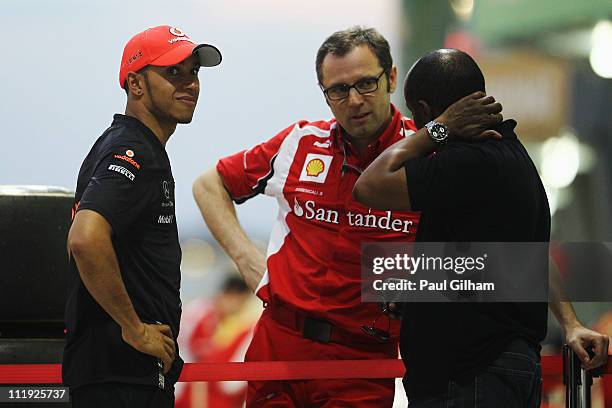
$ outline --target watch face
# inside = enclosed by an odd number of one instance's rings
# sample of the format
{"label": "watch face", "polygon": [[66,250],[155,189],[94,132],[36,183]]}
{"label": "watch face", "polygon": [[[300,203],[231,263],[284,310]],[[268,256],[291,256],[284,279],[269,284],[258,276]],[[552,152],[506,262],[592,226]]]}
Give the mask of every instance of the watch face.
{"label": "watch face", "polygon": [[431,137],[436,141],[444,141],[447,137],[448,136],[447,131],[445,126],[436,123],[431,126],[430,133]]}

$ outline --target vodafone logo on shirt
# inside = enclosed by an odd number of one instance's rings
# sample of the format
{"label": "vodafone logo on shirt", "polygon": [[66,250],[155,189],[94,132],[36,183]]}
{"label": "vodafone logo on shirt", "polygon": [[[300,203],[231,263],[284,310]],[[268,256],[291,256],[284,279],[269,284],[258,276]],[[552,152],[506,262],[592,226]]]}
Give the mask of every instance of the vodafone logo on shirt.
{"label": "vodafone logo on shirt", "polygon": [[326,179],[333,157],[334,156],[310,153],[306,157],[302,171],[299,180],[304,181],[320,183],[324,183]]}

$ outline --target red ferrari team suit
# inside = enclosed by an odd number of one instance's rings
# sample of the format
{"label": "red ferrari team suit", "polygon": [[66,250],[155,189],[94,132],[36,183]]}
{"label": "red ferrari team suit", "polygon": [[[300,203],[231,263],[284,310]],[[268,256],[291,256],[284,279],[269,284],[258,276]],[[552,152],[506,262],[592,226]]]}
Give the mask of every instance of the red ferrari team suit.
{"label": "red ferrari team suit", "polygon": [[[397,358],[399,324],[393,320],[390,327],[391,339],[384,342],[363,332],[361,325],[370,325],[382,312],[379,304],[361,302],[361,244],[367,242],[404,242],[414,240],[419,220],[419,213],[372,210],[358,203],[352,197],[353,187],[361,172],[386,148],[415,131],[414,123],[392,106],[392,120],[379,138],[368,145],[366,153],[360,155],[337,121],[298,122],[285,129],[268,141],[220,160],[217,169],[234,202],[239,204],[258,194],[264,194],[276,198],[279,210],[271,235],[267,252],[267,270],[256,291],[266,306],[256,328],[244,361],[367,359]],[[384,407],[393,405],[394,379],[372,380],[341,380],[271,381],[248,383],[247,407]],[[377,327],[386,330],[388,317],[378,319]]]}

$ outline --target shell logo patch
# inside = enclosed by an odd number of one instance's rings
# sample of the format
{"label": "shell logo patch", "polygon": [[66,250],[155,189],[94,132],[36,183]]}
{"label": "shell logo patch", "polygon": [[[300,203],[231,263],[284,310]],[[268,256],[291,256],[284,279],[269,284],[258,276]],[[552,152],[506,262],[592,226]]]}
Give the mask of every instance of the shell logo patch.
{"label": "shell logo patch", "polygon": [[308,176],[316,177],[322,172],[325,170],[325,165],[323,161],[319,159],[313,159],[308,162],[306,166],[306,171]]}
{"label": "shell logo patch", "polygon": [[299,180],[320,183],[324,183],[328,173],[331,162],[334,156],[310,153],[306,157],[302,171]]}

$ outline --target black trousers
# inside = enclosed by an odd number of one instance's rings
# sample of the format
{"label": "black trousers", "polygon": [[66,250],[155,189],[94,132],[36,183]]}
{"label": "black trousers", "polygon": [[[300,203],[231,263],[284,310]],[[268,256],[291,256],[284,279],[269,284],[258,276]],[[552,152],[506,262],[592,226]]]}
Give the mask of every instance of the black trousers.
{"label": "black trousers", "polygon": [[107,382],[82,386],[71,392],[72,408],[174,408],[174,392],[169,390],[162,390],[154,386],[113,382]]}
{"label": "black trousers", "polygon": [[447,391],[442,394],[414,396],[408,396],[410,408],[532,408],[540,407],[542,379],[539,351],[534,350],[525,340],[517,339],[507,345],[506,349],[493,361],[473,377],[468,379],[458,380],[450,380]]}

